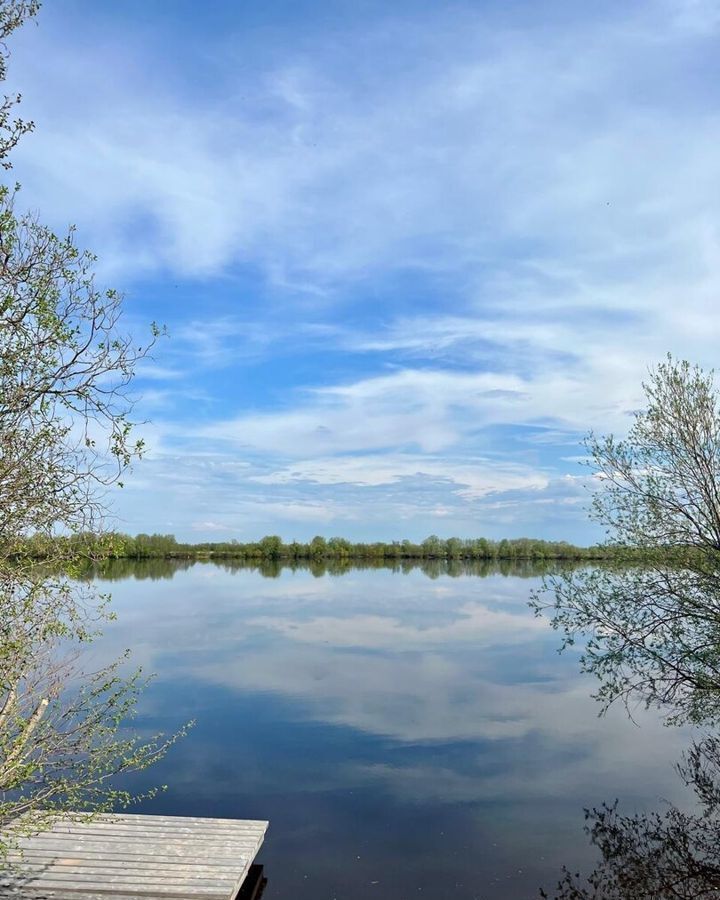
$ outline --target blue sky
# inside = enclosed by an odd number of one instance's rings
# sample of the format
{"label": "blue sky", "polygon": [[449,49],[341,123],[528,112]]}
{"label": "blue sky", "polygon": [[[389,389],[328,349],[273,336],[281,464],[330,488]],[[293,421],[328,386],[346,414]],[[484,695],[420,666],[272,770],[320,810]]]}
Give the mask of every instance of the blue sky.
{"label": "blue sky", "polygon": [[586,521],[589,480],[581,464],[581,437],[590,429],[623,433],[641,400],[640,381],[667,351],[711,367],[717,358],[720,248],[720,3],[707,0],[657,0],[630,4],[357,2],[167,3],[154,0],[108,4],[48,0],[37,21],[13,38],[10,87],[23,90],[23,113],[37,124],[13,157],[26,204],[57,228],[76,222],[81,242],[99,254],[98,277],[126,293],[126,328],[139,335],[152,319],[166,324],[169,334],[138,375],[136,414],[151,450],[115,498],[119,528],[174,533],[183,539],[252,539],[268,532],[303,540],[317,533],[386,539],[437,535],[538,536],[588,542],[599,535]]}

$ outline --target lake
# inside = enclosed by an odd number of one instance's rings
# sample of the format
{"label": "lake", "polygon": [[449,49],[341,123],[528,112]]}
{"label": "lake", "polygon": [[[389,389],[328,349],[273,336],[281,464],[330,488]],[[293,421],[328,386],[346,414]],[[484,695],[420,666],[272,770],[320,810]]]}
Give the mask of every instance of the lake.
{"label": "lake", "polygon": [[663,726],[657,715],[635,710],[633,723],[620,707],[599,719],[593,681],[579,673],[576,650],[558,654],[559,636],[527,607],[528,596],[541,580],[530,568],[486,567],[477,571],[355,569],[336,575],[303,569],[262,572],[228,564],[118,561],[99,585],[112,591],[118,619],[90,652],[95,661],[132,647],[134,662],[157,676],[142,698],[137,726],[143,731],[172,731],[191,718],[198,724],[157,766],[122,783],[136,790],[167,783],[169,789],[140,808],[146,813],[270,819],[270,830],[260,857],[269,880],[264,897],[288,900],[398,900],[421,897],[485,900],[525,900],[554,887],[564,863],[573,869],[591,867],[597,856],[583,832],[583,809],[620,798],[624,812],[660,808],[666,801],[684,803],[688,794],[672,768],[687,743],[686,733]]}

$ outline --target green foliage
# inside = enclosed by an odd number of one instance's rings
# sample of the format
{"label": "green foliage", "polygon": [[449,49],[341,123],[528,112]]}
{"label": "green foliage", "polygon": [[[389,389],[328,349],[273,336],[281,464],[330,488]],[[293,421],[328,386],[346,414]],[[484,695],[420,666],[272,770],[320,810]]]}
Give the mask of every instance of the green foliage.
{"label": "green foliage", "polygon": [[669,357],[645,383],[646,407],[638,413],[626,439],[589,437],[587,444],[598,486],[593,505],[593,515],[606,529],[618,560],[643,560],[643,565],[579,571],[548,578],[545,592],[533,601],[538,612],[549,608],[553,626],[564,634],[564,646],[582,640],[582,667],[600,679],[599,697],[606,706],[619,698],[627,702],[636,699],[664,708],[672,719],[699,721],[719,714],[718,691],[720,682],[720,408],[712,374]]}
{"label": "green foliage", "polygon": [[[366,560],[478,560],[541,561],[545,560],[604,561],[615,559],[620,551],[612,546],[583,548],[564,543],[525,538],[495,542],[484,538],[474,539],[449,538],[445,541],[433,535],[418,544],[408,540],[388,542],[356,543],[337,536],[326,539],[318,535],[308,543],[291,542],[286,544],[278,535],[268,535],[255,542],[242,543],[237,540],[191,544],[178,542],[173,535],[139,534],[135,537],[120,533],[93,534],[88,532],[65,537],[60,535],[48,543],[35,537],[16,544],[16,554],[41,557],[54,546],[72,548],[72,552],[82,551],[88,558],[95,556],[107,558],[234,558],[248,560],[277,560],[285,562],[304,560],[346,560],[355,562]],[[623,559],[628,551],[622,550]]]}
{"label": "green foliage", "polygon": [[[7,60],[8,54],[5,42],[14,31],[36,15],[40,7],[40,0],[1,0],[0,5],[0,82],[5,81],[7,72]],[[20,95],[11,96],[5,95],[0,102],[0,165],[5,169],[12,168],[8,155],[23,135],[33,130],[34,124],[14,116],[14,111],[21,98]]]}

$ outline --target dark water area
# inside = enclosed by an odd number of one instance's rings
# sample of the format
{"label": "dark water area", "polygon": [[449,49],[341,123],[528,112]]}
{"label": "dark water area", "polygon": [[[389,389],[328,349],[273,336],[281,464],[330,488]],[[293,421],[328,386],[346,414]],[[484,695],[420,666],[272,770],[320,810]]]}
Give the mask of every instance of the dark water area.
{"label": "dark water area", "polygon": [[577,650],[557,654],[558,636],[526,606],[530,593],[541,581],[531,566],[476,569],[365,568],[332,573],[308,569],[261,571],[235,564],[153,561],[114,563],[100,586],[111,589],[118,618],[91,652],[99,661],[132,647],[134,662],[157,676],[142,699],[137,724],[142,732],[172,731],[191,718],[198,723],[159,765],[124,782],[134,791],[165,783],[169,788],[138,810],[146,813],[270,819],[270,829],[260,858],[269,881],[264,897],[286,900],[399,900],[422,897],[468,900],[520,900],[538,897],[541,885],[552,892],[563,866],[590,870],[598,857],[583,831],[583,809],[619,798],[628,814],[686,801],[686,791],[672,767],[687,744],[687,733],[665,727],[656,715],[636,709],[633,722],[620,707],[599,718],[591,680],[579,673]]}

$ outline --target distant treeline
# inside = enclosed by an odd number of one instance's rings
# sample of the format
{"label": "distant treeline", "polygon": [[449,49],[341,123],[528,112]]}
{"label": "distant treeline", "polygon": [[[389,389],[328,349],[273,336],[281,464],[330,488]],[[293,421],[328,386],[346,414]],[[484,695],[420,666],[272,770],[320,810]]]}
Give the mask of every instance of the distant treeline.
{"label": "distant treeline", "polygon": [[[620,549],[604,546],[580,547],[564,542],[553,542],[528,538],[506,539],[495,541],[484,538],[463,539],[455,537],[444,539],[433,534],[418,544],[407,540],[387,542],[355,543],[340,537],[314,537],[308,544],[295,541],[286,544],[278,535],[268,535],[255,542],[210,542],[191,544],[178,542],[173,535],[108,533],[101,536],[90,534],[53,538],[52,545],[63,544],[70,555],[93,557],[137,559],[160,558],[191,559],[206,558],[243,560],[249,562],[278,561],[288,563],[304,561],[325,561],[480,560],[549,560],[588,561],[614,559],[621,553]],[[28,538],[22,550],[30,556],[43,557],[48,551],[48,539]]]}

